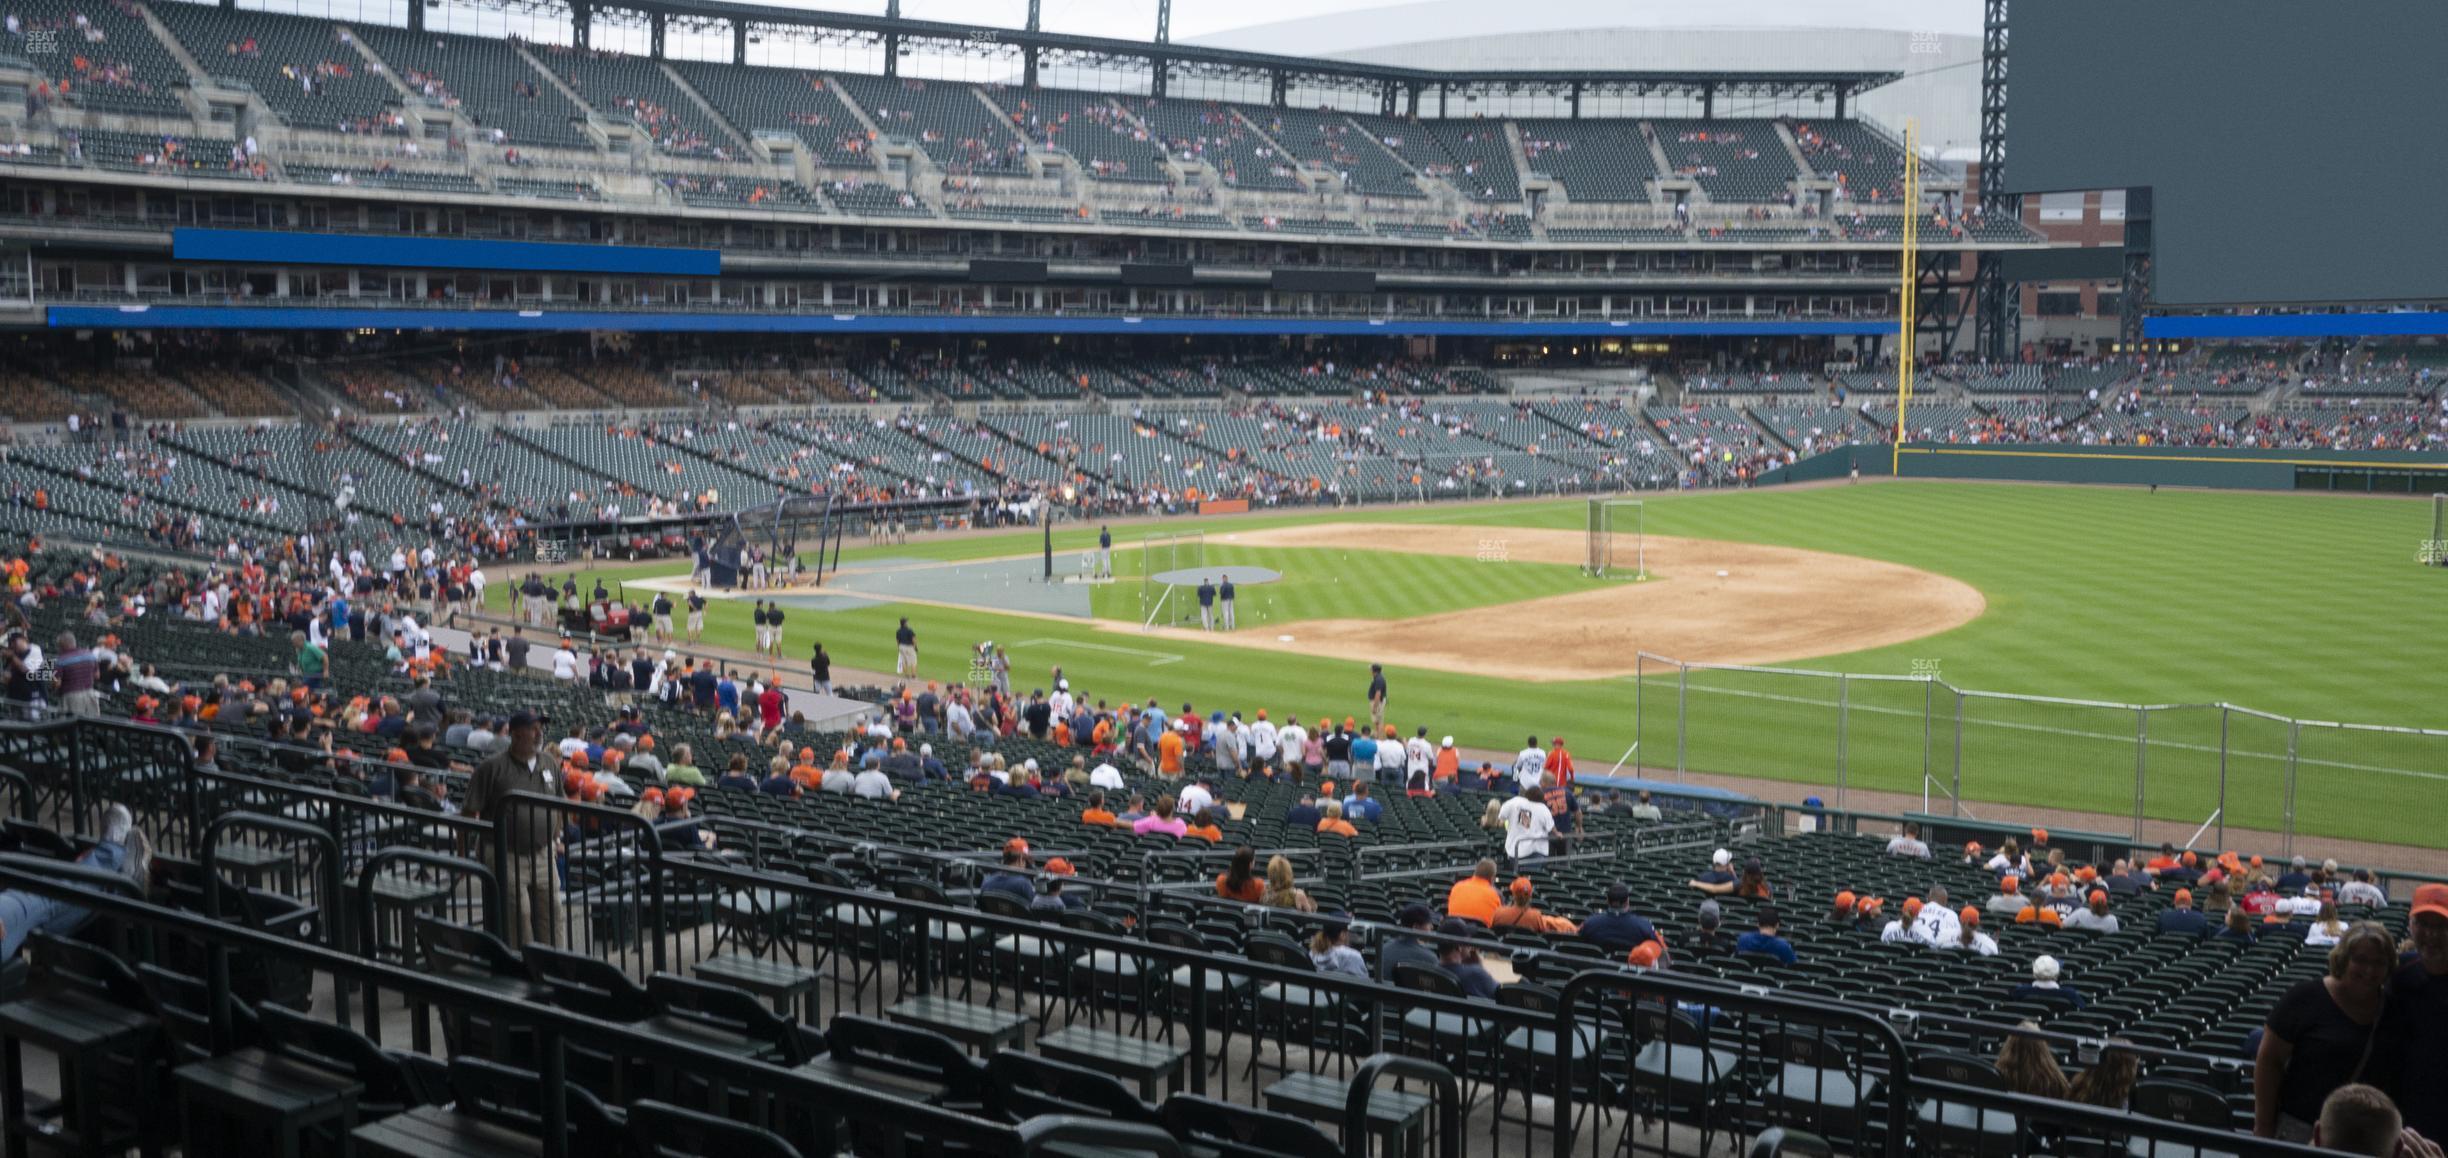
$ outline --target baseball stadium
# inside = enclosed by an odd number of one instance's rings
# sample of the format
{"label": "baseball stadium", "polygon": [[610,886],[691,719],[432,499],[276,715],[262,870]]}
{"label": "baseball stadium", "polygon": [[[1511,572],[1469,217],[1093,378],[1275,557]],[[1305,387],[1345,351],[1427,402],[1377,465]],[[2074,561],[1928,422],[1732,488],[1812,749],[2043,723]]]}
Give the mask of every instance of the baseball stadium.
{"label": "baseball stadium", "polygon": [[1455,0],[622,0],[0,0],[0,1127],[9,1155],[820,1156],[1299,1155],[2439,1158],[2448,1097],[2448,251],[2420,210],[2448,168],[2416,143],[2444,15],[2205,0],[1477,5]]}

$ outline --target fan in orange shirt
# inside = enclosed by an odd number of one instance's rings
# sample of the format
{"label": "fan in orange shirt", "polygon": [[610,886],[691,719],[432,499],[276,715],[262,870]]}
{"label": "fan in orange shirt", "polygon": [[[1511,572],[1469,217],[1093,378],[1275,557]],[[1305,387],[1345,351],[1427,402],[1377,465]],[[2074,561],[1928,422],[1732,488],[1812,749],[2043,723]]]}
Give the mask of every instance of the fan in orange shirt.
{"label": "fan in orange shirt", "polygon": [[791,780],[805,790],[813,791],[820,787],[822,778],[822,770],[813,764],[814,754],[812,747],[802,747],[797,754],[797,760],[788,773]]}
{"label": "fan in orange shirt", "polygon": [[1492,929],[1523,929],[1536,932],[1571,934],[1579,932],[1577,925],[1568,919],[1547,916],[1530,903],[1534,885],[1527,877],[1517,877],[1510,883],[1508,899],[1496,909],[1488,923]]}
{"label": "fan in orange shirt", "polygon": [[1459,755],[1452,736],[1445,736],[1438,751],[1433,775],[1436,782],[1450,782],[1458,779],[1459,763]]}
{"label": "fan in orange shirt", "polygon": [[1502,898],[1493,882],[1497,867],[1492,859],[1483,859],[1475,866],[1473,875],[1455,883],[1449,891],[1446,912],[1449,917],[1469,919],[1486,926],[1502,903]]}
{"label": "fan in orange shirt", "polygon": [[1098,791],[1091,796],[1089,807],[1081,814],[1080,820],[1085,824],[1112,827],[1123,827],[1117,816],[1110,809],[1104,792]]}
{"label": "fan in orange shirt", "polygon": [[1183,759],[1186,742],[1180,731],[1168,728],[1158,740],[1158,774],[1168,777],[1180,777],[1183,773]]}
{"label": "fan in orange shirt", "polygon": [[1358,835],[1356,827],[1343,818],[1343,810],[1340,802],[1329,800],[1322,803],[1321,808],[1322,817],[1316,831],[1354,838]]}

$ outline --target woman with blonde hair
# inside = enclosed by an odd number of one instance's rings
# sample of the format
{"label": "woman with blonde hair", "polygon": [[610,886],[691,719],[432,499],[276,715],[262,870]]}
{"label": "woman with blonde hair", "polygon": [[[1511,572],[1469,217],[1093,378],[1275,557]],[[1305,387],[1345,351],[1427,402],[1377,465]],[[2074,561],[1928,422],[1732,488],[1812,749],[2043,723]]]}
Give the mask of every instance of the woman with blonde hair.
{"label": "woman with blonde hair", "polygon": [[1261,903],[1268,907],[1289,909],[1306,913],[1316,912],[1315,902],[1294,883],[1294,873],[1292,863],[1281,854],[1271,858],[1267,866],[1265,888]]}
{"label": "woman with blonde hair", "polygon": [[2029,1096],[2063,1100],[2069,1096],[2071,1087],[2047,1042],[2038,1036],[2039,1024],[2026,1020],[2002,1044],[1995,1066],[2012,1091]]}
{"label": "woman with blonde hair", "polygon": [[1488,803],[1479,822],[1479,828],[1499,832],[1504,832],[1507,826],[1499,813],[1504,800],[1498,799]]}
{"label": "woman with blonde hair", "polygon": [[2305,942],[2307,946],[2318,947],[2334,946],[2342,942],[2347,928],[2339,919],[2334,899],[2322,899],[2316,920],[2305,931]]}

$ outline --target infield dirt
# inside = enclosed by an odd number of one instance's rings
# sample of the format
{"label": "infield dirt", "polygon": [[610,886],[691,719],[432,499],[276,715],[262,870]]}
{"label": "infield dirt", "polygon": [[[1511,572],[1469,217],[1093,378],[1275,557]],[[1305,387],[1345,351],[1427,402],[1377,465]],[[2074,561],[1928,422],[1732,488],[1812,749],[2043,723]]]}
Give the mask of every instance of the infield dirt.
{"label": "infield dirt", "polygon": [[[1986,603],[1977,588],[1932,572],[1864,558],[1771,546],[1650,535],[1645,542],[1649,581],[1595,580],[1586,592],[1398,620],[1310,620],[1221,635],[1173,627],[1150,634],[1281,652],[1335,657],[1532,681],[1560,681],[1634,675],[1639,651],[1701,663],[1771,664],[1898,644],[1954,628],[1982,614]],[[1521,562],[1579,565],[1586,559],[1587,537],[1579,531],[1408,524],[1328,523],[1213,536],[1234,545],[1488,557],[1489,567]]]}

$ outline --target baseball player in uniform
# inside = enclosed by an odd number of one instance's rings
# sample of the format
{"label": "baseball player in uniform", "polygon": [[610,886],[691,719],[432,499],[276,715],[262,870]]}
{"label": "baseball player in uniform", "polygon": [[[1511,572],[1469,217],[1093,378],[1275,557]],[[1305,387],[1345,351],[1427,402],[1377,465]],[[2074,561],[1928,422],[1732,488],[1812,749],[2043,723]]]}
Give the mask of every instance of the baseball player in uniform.
{"label": "baseball player in uniform", "polygon": [[1112,539],[1109,526],[1100,526],[1099,545],[1095,574],[1096,578],[1111,578],[1113,573],[1111,561]]}
{"label": "baseball player in uniform", "polygon": [[1223,629],[1230,632],[1236,628],[1235,613],[1235,605],[1236,589],[1227,572],[1223,578],[1219,591]]}
{"label": "baseball player in uniform", "polygon": [[698,641],[703,629],[706,600],[698,591],[691,589],[687,594],[687,638],[692,643]]}
{"label": "baseball player in uniform", "polygon": [[1197,591],[1197,595],[1200,607],[1202,630],[1212,631],[1214,629],[1213,614],[1218,591],[1212,580],[1204,578]]}
{"label": "baseball player in uniform", "polygon": [[771,651],[771,636],[766,604],[760,600],[755,603],[752,617],[754,629],[755,648],[758,653],[765,653]]}

